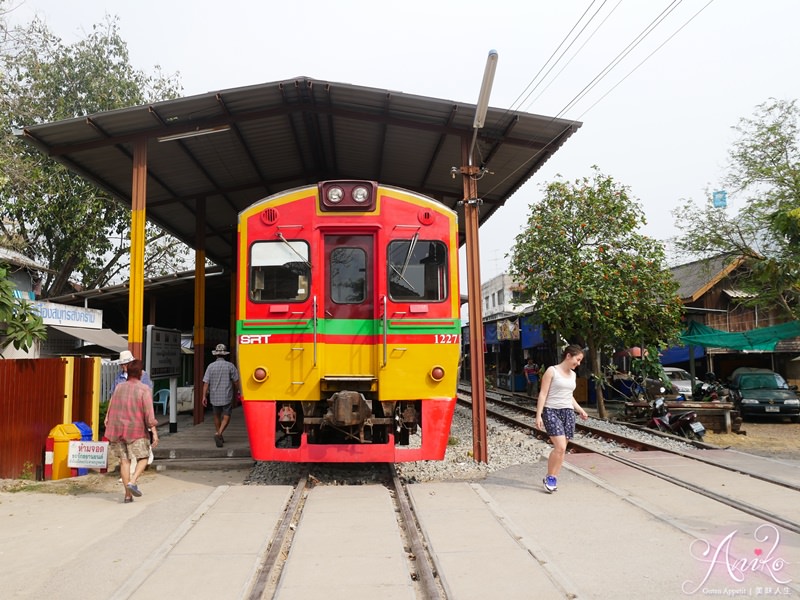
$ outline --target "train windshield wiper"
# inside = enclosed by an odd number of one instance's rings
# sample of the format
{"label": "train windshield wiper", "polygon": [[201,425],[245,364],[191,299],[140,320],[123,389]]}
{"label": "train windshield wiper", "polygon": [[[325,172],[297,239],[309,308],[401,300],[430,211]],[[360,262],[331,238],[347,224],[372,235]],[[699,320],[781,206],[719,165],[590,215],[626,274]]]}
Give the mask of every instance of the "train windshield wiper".
{"label": "train windshield wiper", "polygon": [[417,243],[419,237],[419,233],[417,231],[412,238],[410,242],[409,246],[404,262],[401,272],[399,274],[401,278],[405,281],[405,273],[409,264],[413,251]]}
{"label": "train windshield wiper", "polygon": [[415,292],[419,293],[415,286],[405,278],[405,273],[408,267],[415,247],[419,237],[419,233],[417,231],[410,241],[409,246],[401,270],[399,270],[394,264],[390,263],[390,267],[399,278],[401,280],[409,286],[409,288]]}
{"label": "train windshield wiper", "polygon": [[404,282],[407,284],[412,291],[419,293],[412,283],[407,280],[403,275],[394,265],[390,265],[395,274]]}
{"label": "train windshield wiper", "polygon": [[311,270],[311,266],[310,262],[295,249],[285,238],[281,232],[278,232],[277,236],[305,265]]}

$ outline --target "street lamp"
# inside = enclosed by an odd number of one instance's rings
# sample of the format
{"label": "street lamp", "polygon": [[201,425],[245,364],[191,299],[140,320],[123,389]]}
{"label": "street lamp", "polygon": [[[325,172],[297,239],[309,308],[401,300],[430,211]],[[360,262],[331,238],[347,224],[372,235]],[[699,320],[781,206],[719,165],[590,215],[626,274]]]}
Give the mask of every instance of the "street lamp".
{"label": "street lamp", "polygon": [[491,50],[488,56],[473,124],[473,134],[471,144],[467,147],[465,138],[462,151],[462,160],[466,165],[460,169],[463,181],[468,292],[472,402],[473,418],[473,458],[479,462],[488,462],[485,385],[485,369],[483,353],[484,338],[482,314],[479,240],[478,236],[479,218],[479,208],[482,203],[477,194],[477,180],[481,169],[473,165],[473,156],[478,130],[483,127],[488,109],[488,104],[498,57],[496,50]]}
{"label": "street lamp", "polygon": [[488,55],[473,123],[473,136],[470,148],[469,157],[469,165],[472,165],[472,159],[478,130],[483,128],[488,109],[488,105],[497,63],[498,55],[497,50],[490,50]]}

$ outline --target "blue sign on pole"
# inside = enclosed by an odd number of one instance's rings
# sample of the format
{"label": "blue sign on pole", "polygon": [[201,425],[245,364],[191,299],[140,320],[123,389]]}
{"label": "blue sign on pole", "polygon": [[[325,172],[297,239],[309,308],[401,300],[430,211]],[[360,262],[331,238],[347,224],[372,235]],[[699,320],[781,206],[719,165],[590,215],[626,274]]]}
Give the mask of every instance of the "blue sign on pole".
{"label": "blue sign on pole", "polygon": [[719,191],[714,191],[712,195],[712,201],[713,207],[718,208],[725,208],[727,205],[727,192],[723,190]]}

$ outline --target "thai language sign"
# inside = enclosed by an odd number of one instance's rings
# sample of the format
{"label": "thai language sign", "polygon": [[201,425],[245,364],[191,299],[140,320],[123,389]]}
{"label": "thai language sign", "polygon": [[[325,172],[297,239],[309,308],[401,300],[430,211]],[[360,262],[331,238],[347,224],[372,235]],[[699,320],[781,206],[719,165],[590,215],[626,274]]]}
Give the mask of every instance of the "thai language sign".
{"label": "thai language sign", "polygon": [[145,367],[151,378],[156,379],[172,377],[177,377],[181,370],[181,335],[180,330],[161,328],[149,324],[146,329],[146,353]]}
{"label": "thai language sign", "polygon": [[45,325],[51,325],[81,327],[95,329],[102,329],[102,310],[44,302],[32,302],[32,307],[41,317]]}
{"label": "thai language sign", "polygon": [[67,460],[67,466],[70,468],[107,468],[108,454],[108,449],[109,443],[101,441],[70,441]]}

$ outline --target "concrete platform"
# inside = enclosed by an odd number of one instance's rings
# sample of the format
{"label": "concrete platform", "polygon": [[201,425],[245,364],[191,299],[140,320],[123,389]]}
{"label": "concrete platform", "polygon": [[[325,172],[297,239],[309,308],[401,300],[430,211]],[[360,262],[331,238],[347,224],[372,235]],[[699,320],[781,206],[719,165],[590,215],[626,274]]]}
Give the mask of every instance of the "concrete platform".
{"label": "concrete platform", "polygon": [[154,450],[154,468],[160,471],[171,469],[211,470],[249,468],[254,464],[251,454],[242,407],[233,408],[230,422],[224,433],[224,444],[222,448],[217,447],[214,439],[215,429],[212,410],[208,408],[203,415],[203,422],[194,425],[194,415],[190,412],[179,413],[174,421],[170,423],[169,416],[157,415],[159,422],[159,445]]}
{"label": "concrete platform", "polygon": [[213,491],[147,558],[116,591],[113,598],[126,598],[148,600],[155,598],[244,598],[255,580],[261,560],[269,546],[274,528],[291,494],[291,486],[220,486]]}
{"label": "concrete platform", "polygon": [[[556,494],[543,491],[544,462],[510,467],[480,481],[419,483],[408,488],[442,583],[451,599],[627,598],[669,599],[697,595],[765,595],[768,588],[783,597],[800,593],[800,534],[763,528],[761,520],[600,456],[568,454]],[[67,600],[184,597],[200,600],[231,600],[244,597],[291,493],[288,486],[244,486],[250,468],[233,468],[237,460],[251,460],[241,409],[235,410],[224,448],[215,448],[211,415],[201,425],[191,425],[191,415],[181,415],[177,433],[162,434],[156,461],[139,482],[144,496],[125,506],[115,475],[105,475],[107,486],[81,494],[0,493],[0,596],[21,599],[57,598]],[[311,487],[277,597],[322,599],[415,598],[393,506],[386,487],[369,485]],[[724,476],[699,463],[688,467],[656,452],[637,459],[660,465],[683,477],[677,470],[695,469],[698,483],[713,481],[718,488],[793,515],[797,491],[788,490],[785,499],[747,476]],[[796,480],[797,472],[784,464],[737,453],[719,453],[719,463],[746,460],[749,469],[782,471],[785,480]],[[224,466],[216,470],[198,471],[170,466],[181,460],[214,460]],[[729,560],[767,561],[775,571],[729,568]],[[725,556],[713,561],[704,553],[728,539]]]}

